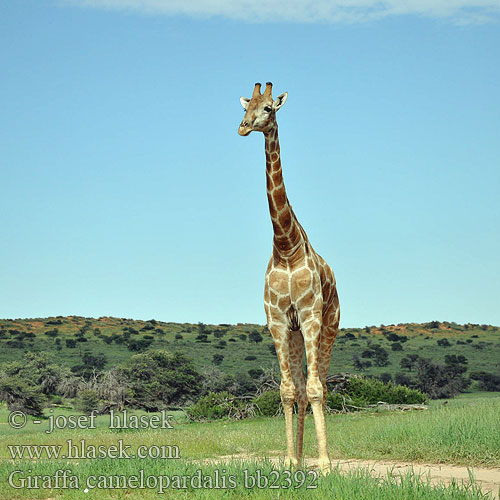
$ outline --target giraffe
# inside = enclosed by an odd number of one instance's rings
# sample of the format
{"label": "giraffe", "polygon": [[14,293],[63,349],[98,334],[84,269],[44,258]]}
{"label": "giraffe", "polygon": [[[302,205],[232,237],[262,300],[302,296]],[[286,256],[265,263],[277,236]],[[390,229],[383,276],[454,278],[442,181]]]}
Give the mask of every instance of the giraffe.
{"label": "giraffe", "polygon": [[[272,253],[265,277],[264,303],[268,326],[274,342],[281,372],[280,392],[285,418],[287,450],[286,465],[298,465],[302,459],[304,420],[308,402],[311,404],[317,437],[319,458],[318,465],[322,472],[328,472],[331,466],[328,453],[325,417],[325,405],[327,392],[326,381],[332,348],[338,329],[340,312],[334,273],[324,259],[314,251],[287,198],[282,172],[276,113],[288,99],[286,92],[272,99],[272,82],[267,82],[265,90],[261,95],[261,83],[255,83],[252,98],[239,98],[246,113],[237,132],[242,136],[247,136],[253,131],[263,132],[265,139],[267,196],[274,235]],[[293,404],[297,402],[297,418],[296,445],[294,448],[293,417]],[[304,345],[307,359],[307,383],[302,368]]]}

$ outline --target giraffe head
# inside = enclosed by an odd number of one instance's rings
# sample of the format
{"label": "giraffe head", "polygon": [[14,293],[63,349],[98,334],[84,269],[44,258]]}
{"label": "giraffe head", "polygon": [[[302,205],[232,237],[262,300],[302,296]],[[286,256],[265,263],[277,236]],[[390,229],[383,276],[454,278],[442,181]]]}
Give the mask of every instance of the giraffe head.
{"label": "giraffe head", "polygon": [[238,129],[238,133],[243,136],[247,136],[253,131],[259,131],[265,133],[270,131],[276,124],[276,112],[285,102],[287,98],[287,92],[283,93],[274,100],[271,95],[272,87],[272,83],[267,81],[265,90],[263,94],[260,93],[261,84],[256,82],[253,94],[251,99],[240,96],[240,101],[246,112],[244,117]]}

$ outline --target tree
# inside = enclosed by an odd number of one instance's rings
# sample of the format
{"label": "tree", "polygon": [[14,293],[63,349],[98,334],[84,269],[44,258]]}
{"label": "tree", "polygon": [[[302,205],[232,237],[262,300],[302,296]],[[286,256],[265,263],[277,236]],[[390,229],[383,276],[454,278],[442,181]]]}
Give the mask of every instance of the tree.
{"label": "tree", "polygon": [[144,351],[150,346],[153,341],[150,339],[133,339],[128,342],[127,346],[130,351],[140,352]]}
{"label": "tree", "polygon": [[385,383],[392,382],[392,376],[390,373],[386,372],[383,372],[385,373],[381,373],[378,377],[381,381]]}
{"label": "tree", "polygon": [[200,393],[201,386],[199,373],[195,369],[191,361],[186,358],[182,353],[172,353],[162,350],[133,355],[128,361],[123,369],[123,373],[127,379],[133,393],[132,401],[135,406],[151,411],[157,411],[162,408],[183,404],[191,400]]}
{"label": "tree", "polygon": [[370,345],[368,349],[364,350],[361,355],[362,358],[372,358],[376,366],[386,366],[389,364],[388,357],[388,352],[383,348],[377,344],[373,345]]}
{"label": "tree", "polygon": [[259,333],[257,330],[253,330],[249,335],[248,337],[249,341],[253,342],[258,343],[262,342],[263,338]]}
{"label": "tree", "polygon": [[461,355],[449,354],[445,356],[445,364],[450,365],[466,365],[468,364],[468,360],[465,356]]}
{"label": "tree", "polygon": [[414,386],[414,382],[413,381],[406,373],[397,372],[394,378],[394,382],[399,385],[403,385],[408,387],[412,387]]}
{"label": "tree", "polygon": [[214,354],[213,357],[213,364],[217,366],[219,366],[222,362],[224,358],[224,355],[220,354]]}
{"label": "tree", "polygon": [[451,346],[451,343],[447,340],[449,339],[444,338],[437,341],[438,346],[447,347]]}
{"label": "tree", "polygon": [[66,339],[65,342],[67,348],[76,348],[76,340],[74,339]]}
{"label": "tree", "polygon": [[227,344],[227,342],[223,340],[220,340],[215,347],[218,349],[225,349],[225,348]]}
{"label": "tree", "polygon": [[19,376],[0,376],[0,401],[6,401],[9,411],[21,411],[27,414],[39,417],[43,415],[43,406],[46,400],[45,396],[40,392],[38,387],[31,385],[25,381]]}
{"label": "tree", "polygon": [[403,350],[403,346],[398,342],[394,342],[391,346],[392,351],[401,351]]}
{"label": "tree", "polygon": [[483,371],[477,372],[471,372],[470,378],[479,382],[479,386],[481,390],[488,391],[500,391],[500,375],[497,375]]}
{"label": "tree", "polygon": [[419,357],[415,363],[416,371],[414,386],[426,393],[433,399],[449,397],[452,397],[463,391],[470,385],[470,381],[463,376],[464,372],[466,371],[466,367],[462,365],[443,365],[435,364],[429,360]]}
{"label": "tree", "polygon": [[82,361],[87,369],[95,369],[99,371],[103,369],[107,361],[106,356],[102,353],[98,353],[94,354],[89,351],[85,351],[82,357]]}
{"label": "tree", "polygon": [[100,399],[98,394],[96,390],[90,389],[84,389],[79,391],[75,406],[77,410],[83,413],[88,415],[92,413],[97,411],[100,403]]}
{"label": "tree", "polygon": [[253,368],[249,370],[248,369],[248,373],[252,379],[258,379],[260,376],[264,374],[264,372],[262,369],[258,368]]}
{"label": "tree", "polygon": [[405,357],[401,359],[400,364],[401,368],[406,369],[409,371],[413,371],[414,367],[415,369],[416,362],[419,358],[419,356],[415,354],[410,354]]}

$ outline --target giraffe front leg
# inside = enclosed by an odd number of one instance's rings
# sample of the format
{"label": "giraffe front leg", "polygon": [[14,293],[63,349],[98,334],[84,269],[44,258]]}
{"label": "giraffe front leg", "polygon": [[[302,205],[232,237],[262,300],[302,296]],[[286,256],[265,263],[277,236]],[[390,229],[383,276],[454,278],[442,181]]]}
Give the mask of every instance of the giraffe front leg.
{"label": "giraffe front leg", "polygon": [[314,418],[319,454],[318,465],[322,473],[330,472],[331,464],[328,452],[325,414],[324,409],[324,389],[320,378],[319,369],[319,357],[321,322],[321,315],[308,317],[302,324],[306,348],[307,362],[307,382],[306,387],[307,397],[312,409]]}
{"label": "giraffe front leg", "polygon": [[289,336],[289,329],[287,325],[282,323],[270,323],[269,328],[274,341],[280,367],[281,375],[280,394],[285,418],[287,449],[287,456],[285,460],[287,466],[298,464],[294,446],[293,423],[293,407],[295,399],[295,387],[290,367]]}

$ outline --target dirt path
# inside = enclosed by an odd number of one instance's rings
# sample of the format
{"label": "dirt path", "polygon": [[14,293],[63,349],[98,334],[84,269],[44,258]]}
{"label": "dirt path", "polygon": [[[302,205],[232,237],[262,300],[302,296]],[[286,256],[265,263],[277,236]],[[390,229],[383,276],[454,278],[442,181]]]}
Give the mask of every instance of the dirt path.
{"label": "dirt path", "polygon": [[[470,470],[476,482],[480,485],[483,492],[491,492],[494,499],[499,500],[500,480],[500,468],[484,468],[460,466],[443,464],[425,464],[405,462],[350,459],[339,460],[333,458],[332,465],[339,468],[341,472],[348,472],[360,468],[367,469],[372,476],[384,477],[389,471],[394,476],[399,475],[403,476],[412,471],[416,474],[425,478],[429,477],[431,484],[448,484],[455,480],[458,484],[470,482]],[[259,461],[259,457],[247,455],[233,455],[205,461],[209,463],[216,463],[236,461],[240,460],[250,461],[254,460]],[[305,458],[305,467],[316,467],[316,459]],[[274,462],[278,465],[282,459],[277,457],[270,457],[266,459]]]}

